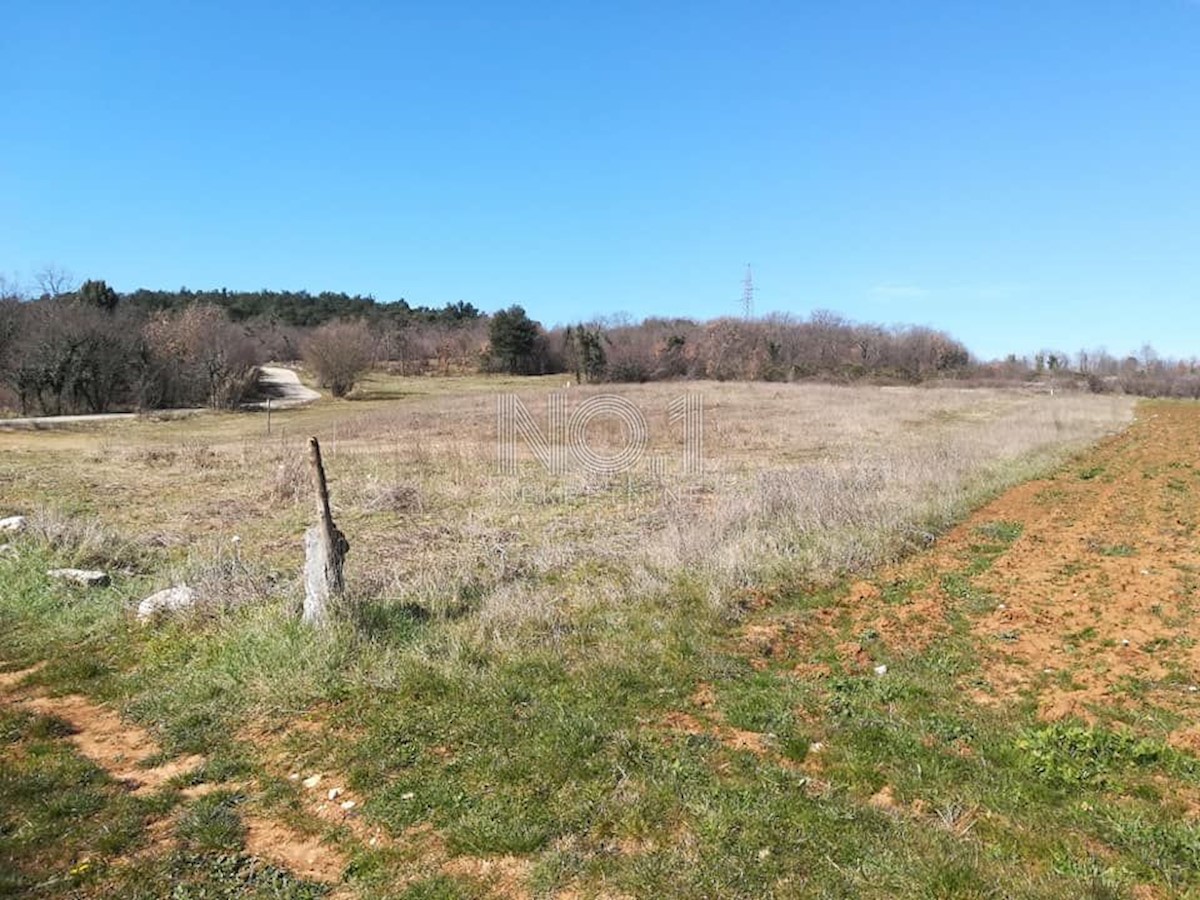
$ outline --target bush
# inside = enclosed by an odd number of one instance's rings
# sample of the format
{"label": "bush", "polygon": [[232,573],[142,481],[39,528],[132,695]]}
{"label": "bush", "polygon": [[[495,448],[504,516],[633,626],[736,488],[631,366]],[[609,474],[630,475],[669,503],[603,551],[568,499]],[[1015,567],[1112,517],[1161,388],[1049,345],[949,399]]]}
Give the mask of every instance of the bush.
{"label": "bush", "polygon": [[345,397],[355,385],[372,367],[377,356],[374,337],[365,322],[359,320],[332,322],[317,328],[304,344],[303,357],[306,364],[316,375],[321,386],[328,388],[335,397]]}

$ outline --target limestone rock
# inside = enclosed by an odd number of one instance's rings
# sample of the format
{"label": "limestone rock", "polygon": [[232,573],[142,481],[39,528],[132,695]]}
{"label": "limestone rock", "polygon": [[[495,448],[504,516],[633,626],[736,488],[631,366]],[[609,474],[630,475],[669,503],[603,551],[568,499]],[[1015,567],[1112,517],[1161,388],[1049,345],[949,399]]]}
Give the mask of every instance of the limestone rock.
{"label": "limestone rock", "polygon": [[47,571],[47,576],[51,578],[71,582],[86,587],[105,587],[111,582],[107,573],[97,570],[86,570],[70,568],[56,569]]}
{"label": "limestone rock", "polygon": [[19,533],[23,531],[27,528],[27,521],[25,517],[20,515],[4,518],[0,518],[0,533]]}
{"label": "limestone rock", "polygon": [[145,622],[162,614],[173,613],[194,607],[198,598],[197,592],[186,585],[179,585],[156,592],[145,599],[138,605],[137,617],[140,621]]}

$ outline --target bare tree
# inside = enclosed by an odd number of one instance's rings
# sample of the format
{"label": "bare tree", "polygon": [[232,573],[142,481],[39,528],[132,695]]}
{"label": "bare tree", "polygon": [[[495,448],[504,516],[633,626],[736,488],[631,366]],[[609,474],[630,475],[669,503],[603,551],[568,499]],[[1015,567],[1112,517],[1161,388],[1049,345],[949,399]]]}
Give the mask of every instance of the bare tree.
{"label": "bare tree", "polygon": [[46,264],[35,275],[35,280],[43,298],[54,298],[71,293],[77,288],[79,283],[76,277],[67,270],[54,264]]}
{"label": "bare tree", "polygon": [[215,306],[188,306],[176,315],[160,314],[145,325],[143,330],[147,351],[147,359],[141,391],[141,402],[145,407],[205,405],[220,408],[237,407],[257,384],[257,367],[261,359],[261,350],[242,328],[228,321],[223,312]]}

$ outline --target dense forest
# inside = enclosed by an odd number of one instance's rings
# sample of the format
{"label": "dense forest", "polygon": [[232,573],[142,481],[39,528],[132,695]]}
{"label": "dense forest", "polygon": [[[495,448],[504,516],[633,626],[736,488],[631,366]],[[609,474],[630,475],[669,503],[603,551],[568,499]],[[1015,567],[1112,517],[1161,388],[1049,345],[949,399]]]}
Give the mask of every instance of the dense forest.
{"label": "dense forest", "polygon": [[469,303],[462,302],[447,304],[439,309],[420,306],[412,307],[403,299],[381,304],[371,297],[331,292],[312,294],[306,291],[258,291],[252,292],[221,290],[195,291],[182,288],[176,291],[155,291],[143,289],[122,296],[123,302],[137,309],[149,312],[172,311],[195,305],[210,305],[222,309],[231,321],[270,320],[289,326],[314,327],[336,319],[359,318],[395,326],[417,323],[435,323],[456,324],[481,318],[482,313]]}
{"label": "dense forest", "polygon": [[0,279],[0,409],[47,415],[198,406],[235,408],[255,396],[259,366],[268,361],[302,360],[336,396],[347,395],[370,367],[380,364],[401,375],[451,374],[475,371],[535,374],[567,373],[580,382],[631,382],[666,379],[797,381],[807,379],[912,383],[949,378],[972,384],[1030,382],[1159,396],[1200,397],[1200,368],[1195,361],[1162,360],[1148,346],[1134,356],[1114,357],[1102,351],[1068,353],[1052,350],[990,362],[975,361],[959,341],[931,327],[860,324],[823,310],[802,318],[778,314],[760,318],[597,320],[547,328],[516,306],[487,315],[465,301],[434,308],[333,292],[192,290],[116,292],[102,280],[41,279],[40,290],[23,291]]}

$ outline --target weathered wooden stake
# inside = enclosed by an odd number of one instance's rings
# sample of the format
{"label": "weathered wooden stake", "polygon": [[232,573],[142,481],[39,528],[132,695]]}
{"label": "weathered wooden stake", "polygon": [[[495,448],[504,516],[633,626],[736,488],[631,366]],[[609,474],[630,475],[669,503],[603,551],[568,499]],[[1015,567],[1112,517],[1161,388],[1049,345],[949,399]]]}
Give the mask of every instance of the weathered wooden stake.
{"label": "weathered wooden stake", "polygon": [[306,624],[322,627],[329,623],[331,598],[340,597],[344,591],[343,564],[349,545],[345,537],[337,528],[332,519],[326,476],[322,462],[319,443],[316,437],[310,437],[308,442],[310,463],[317,495],[318,523],[306,530],[305,537],[306,556],[304,569],[305,593],[303,620]]}
{"label": "weathered wooden stake", "polygon": [[266,403],[266,410],[267,414],[266,419],[266,427],[267,435],[270,436],[271,432],[271,421],[272,403],[271,398],[267,398]]}

